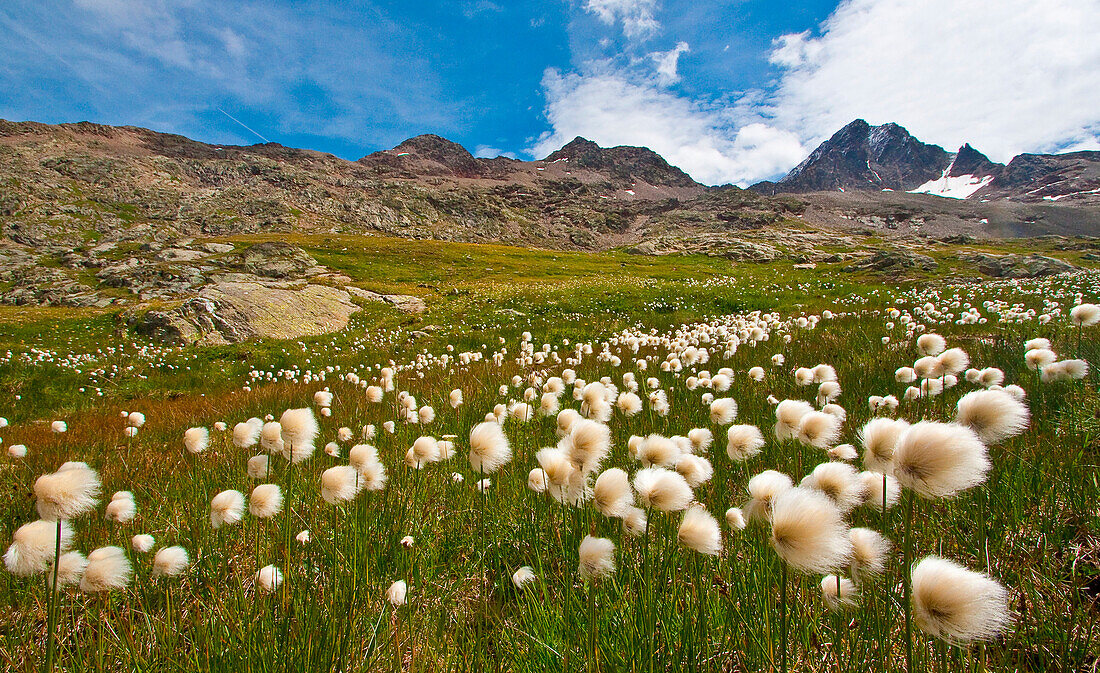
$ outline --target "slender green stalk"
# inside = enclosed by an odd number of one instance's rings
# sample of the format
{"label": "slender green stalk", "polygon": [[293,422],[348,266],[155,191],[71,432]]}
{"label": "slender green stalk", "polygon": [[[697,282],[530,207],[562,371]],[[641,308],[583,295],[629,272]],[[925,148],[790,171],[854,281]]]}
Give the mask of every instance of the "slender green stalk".
{"label": "slender green stalk", "polygon": [[785,562],[781,562],[781,669],[782,673],[787,673],[788,667],[788,647],[789,625],[788,594],[788,570]]}
{"label": "slender green stalk", "polygon": [[914,504],[914,495],[911,490],[906,493],[904,532],[904,544],[902,574],[905,630],[906,658],[906,669],[907,673],[913,673],[912,608],[911,594],[912,588],[911,562],[912,556],[912,520]]}
{"label": "slender green stalk", "polygon": [[52,582],[49,589],[47,608],[48,612],[47,645],[44,670],[48,673],[53,671],[55,664],[55,651],[57,636],[58,607],[59,598],[57,582],[58,582],[59,564],[63,523],[61,517],[56,520],[55,535],[54,559],[52,571]]}

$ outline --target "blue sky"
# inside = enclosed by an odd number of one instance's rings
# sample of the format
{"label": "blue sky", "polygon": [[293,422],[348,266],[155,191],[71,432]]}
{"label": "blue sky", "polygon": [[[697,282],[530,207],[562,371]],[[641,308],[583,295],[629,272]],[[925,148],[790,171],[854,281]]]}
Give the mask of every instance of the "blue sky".
{"label": "blue sky", "polygon": [[745,184],[784,173],[820,141],[855,116],[877,123],[897,120],[923,139],[953,149],[966,140],[1002,161],[1017,152],[1099,147],[1100,123],[1100,0],[984,0],[957,7],[955,1],[847,0],[764,1],[590,0],[403,2],[241,2],[237,0],[9,0],[0,6],[0,118],[52,122],[87,120],[143,126],[216,143],[252,144],[262,138],[354,159],[420,133],[438,133],[481,155],[542,156],[579,134],[605,144],[647,144],[703,182]]}

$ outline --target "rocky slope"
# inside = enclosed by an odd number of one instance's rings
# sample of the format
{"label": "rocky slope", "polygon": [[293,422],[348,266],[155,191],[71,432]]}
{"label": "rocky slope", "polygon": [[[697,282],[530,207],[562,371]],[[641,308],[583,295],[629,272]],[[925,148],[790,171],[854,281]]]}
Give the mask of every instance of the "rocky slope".
{"label": "rocky slope", "polygon": [[[854,248],[868,234],[892,241],[893,248],[918,250],[929,239],[963,235],[972,237],[1092,234],[1100,229],[1100,209],[1084,196],[1062,196],[1060,189],[1087,191],[1095,176],[1095,152],[1044,158],[1024,155],[1002,168],[967,146],[953,156],[915,140],[899,127],[852,124],[806,161],[787,187],[798,184],[821,191],[768,194],[732,187],[704,187],[647,148],[603,147],[579,137],[541,161],[475,158],[463,147],[438,136],[422,135],[356,161],[270,143],[243,147],[211,145],[146,129],[85,124],[0,123],[0,303],[23,305],[159,306],[142,328],[167,340],[217,343],[261,335],[299,336],[341,325],[356,302],[382,301],[399,310],[420,310],[415,297],[383,297],[354,286],[298,248],[273,242],[254,245],[226,243],[226,237],[249,235],[322,237],[329,234],[381,234],[401,237],[596,250],[620,247],[641,254],[702,253],[745,263],[787,259],[809,264],[836,261],[835,245],[846,240]],[[962,171],[998,171],[989,188],[1018,190],[1040,181],[1048,187],[1025,200],[998,192],[962,201],[900,191],[922,179]],[[268,306],[294,306],[286,325],[277,327]],[[842,174],[866,187],[838,191]],[[933,166],[950,155],[946,170]],[[308,320],[314,308],[321,322]]]}

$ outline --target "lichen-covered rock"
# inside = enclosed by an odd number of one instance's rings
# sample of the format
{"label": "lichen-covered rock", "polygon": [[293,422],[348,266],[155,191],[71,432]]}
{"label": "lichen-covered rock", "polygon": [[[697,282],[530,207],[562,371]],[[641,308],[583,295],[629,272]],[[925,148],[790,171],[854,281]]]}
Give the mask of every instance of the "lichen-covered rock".
{"label": "lichen-covered rock", "polygon": [[234,343],[255,338],[293,339],[338,331],[346,326],[351,315],[359,310],[345,290],[319,285],[296,286],[288,284],[236,281],[214,283],[203,289],[199,296],[188,300],[178,307],[165,311],[150,311],[132,321],[135,331],[163,342],[183,344],[188,343],[215,344]]}
{"label": "lichen-covered rock", "polygon": [[1031,278],[1052,275],[1074,271],[1077,267],[1062,260],[1037,254],[1025,255],[1010,254],[1006,255],[994,255],[979,253],[966,258],[975,263],[982,273],[991,276],[1001,278]]}
{"label": "lichen-covered rock", "polygon": [[279,241],[271,241],[253,245],[241,253],[239,265],[243,271],[264,277],[280,279],[301,277],[320,273],[326,270],[301,248]]}

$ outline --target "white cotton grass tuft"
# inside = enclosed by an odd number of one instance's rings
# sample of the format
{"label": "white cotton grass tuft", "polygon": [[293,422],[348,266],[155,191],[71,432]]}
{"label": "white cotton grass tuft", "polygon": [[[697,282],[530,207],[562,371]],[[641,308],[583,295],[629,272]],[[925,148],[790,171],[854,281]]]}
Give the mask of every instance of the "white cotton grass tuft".
{"label": "white cotton grass tuft", "polygon": [[140,428],[145,424],[146,418],[144,414],[140,412],[134,411],[127,414],[126,419],[127,424],[131,427]]}
{"label": "white cotton grass tuft", "polygon": [[959,424],[969,427],[986,443],[995,444],[1022,433],[1028,426],[1030,415],[1027,405],[1003,390],[982,390],[968,393],[958,400],[956,420]]}
{"label": "white cotton grass tuft", "polygon": [[937,379],[943,376],[946,372],[943,364],[938,357],[930,356],[926,356],[917,360],[913,366],[913,370],[916,376],[923,379],[935,378]]}
{"label": "white cotton grass tuft", "polygon": [[732,507],[725,512],[725,518],[727,523],[731,529],[740,531],[747,527],[747,523],[742,508]]}
{"label": "white cotton grass tuft", "polygon": [[9,445],[7,451],[10,457],[19,459],[27,457],[28,449],[24,444],[12,444],[14,445]]}
{"label": "white cotton grass tuft", "polygon": [[238,523],[242,518],[245,506],[245,499],[243,494],[236,490],[229,489],[219,493],[212,498],[210,510],[210,519],[212,527],[216,529],[224,525],[232,525]]}
{"label": "white cotton grass tuft", "polygon": [[847,513],[864,502],[864,486],[855,469],[846,463],[838,462],[828,462],[817,465],[812,472],[801,480],[800,486],[815,489],[827,495],[842,513]]}
{"label": "white cotton grass tuft", "polygon": [[246,467],[246,472],[249,477],[253,479],[260,479],[265,478],[269,473],[270,465],[269,460],[269,456],[260,454],[249,458]]}
{"label": "white cotton grass tuft", "polygon": [[609,454],[611,443],[610,430],[607,425],[590,419],[580,419],[573,424],[569,433],[563,442],[569,458],[582,474],[587,475],[597,470]]}
{"label": "white cotton grass tuft", "polygon": [[918,352],[926,356],[936,356],[943,352],[946,348],[946,340],[938,334],[932,333],[926,333],[918,337],[916,343]]}
{"label": "white cotton grass tuft", "polygon": [[726,453],[732,461],[743,461],[760,453],[766,442],[761,431],[755,425],[731,425],[727,431],[727,442]]}
{"label": "white cotton grass tuft", "polygon": [[582,417],[575,409],[567,408],[559,412],[556,417],[556,434],[560,437],[565,437],[570,431],[574,423]]}
{"label": "white cotton grass tuft", "polygon": [[812,411],[802,416],[798,425],[797,436],[798,441],[806,445],[821,449],[827,449],[836,443],[840,436],[841,422],[836,416],[820,411]]}
{"label": "white cotton grass tuft", "polygon": [[398,608],[406,604],[408,591],[407,584],[404,580],[397,580],[388,587],[386,593],[386,599],[393,608]]}
{"label": "white cotton grass tuft", "polygon": [[499,424],[488,422],[482,422],[470,430],[470,450],[468,456],[470,464],[474,471],[484,474],[495,472],[511,460],[512,454],[510,445]]}
{"label": "white cotton grass tuft", "polygon": [[1100,323],[1100,305],[1088,303],[1082,303],[1072,308],[1070,312],[1071,320],[1075,326],[1083,327],[1090,327]]}
{"label": "white cotton grass tuft", "polygon": [[254,578],[255,584],[259,589],[267,593],[271,593],[277,590],[283,584],[283,575],[280,569],[273,565],[267,565],[258,570]]}
{"label": "white cotton grass tuft", "polygon": [[514,572],[511,579],[514,586],[518,589],[522,589],[535,580],[536,576],[533,570],[530,566],[522,566]]}
{"label": "white cotton grass tuft", "polygon": [[364,486],[364,480],[360,478],[360,472],[354,467],[350,465],[343,465],[326,469],[321,476],[321,494],[326,503],[333,505],[352,500]]}
{"label": "white cotton grass tuft", "polygon": [[594,537],[587,534],[580,544],[578,550],[578,573],[584,581],[595,581],[611,575],[615,569],[615,545],[610,539]]}
{"label": "white cotton grass tuft", "polygon": [[[87,567],[88,561],[84,554],[78,551],[70,551],[61,555],[58,560],[56,585],[58,589],[72,586],[78,586]],[[46,577],[48,586],[53,589],[54,581],[53,572],[47,572]]]}
{"label": "white cotton grass tuft", "polygon": [[894,451],[898,441],[903,433],[908,429],[909,424],[906,420],[885,418],[875,418],[866,423],[859,433],[860,441],[864,449],[863,460],[865,466],[870,470],[881,472],[889,472],[892,468]]}
{"label": "white cotton grass tuft", "polygon": [[452,408],[456,409],[464,403],[463,390],[455,388],[449,394],[449,403]]}
{"label": "white cotton grass tuft", "polygon": [[257,486],[252,490],[248,504],[250,514],[258,518],[272,518],[282,510],[283,504],[283,497],[281,489],[278,484],[262,484]]}
{"label": "white cotton grass tuft", "polygon": [[259,442],[263,423],[261,419],[253,417],[243,422],[238,423],[233,427],[232,436],[232,440],[235,446],[239,448],[250,448]]}
{"label": "white cotton grass tuft", "polygon": [[[858,474],[864,488],[864,502],[875,510],[881,512],[884,508],[889,509],[896,505],[900,498],[900,486],[896,478],[890,475],[872,471],[864,471]],[[884,499],[884,488],[885,490],[885,502]]]}
{"label": "white cotton grass tuft", "polygon": [[185,448],[189,453],[198,454],[206,450],[209,444],[209,430],[204,427],[194,427],[186,429],[183,439]]}
{"label": "white cotton grass tuft", "polygon": [[651,434],[643,439],[638,446],[636,456],[644,467],[658,466],[667,467],[674,465],[681,455],[681,451],[678,445],[671,439],[658,434]]}
{"label": "white cotton grass tuft", "polygon": [[1036,371],[1054,363],[1057,359],[1055,352],[1049,349],[1032,349],[1027,351],[1024,356],[1025,364],[1029,370]]}
{"label": "white cotton grass tuft", "polygon": [[105,519],[119,523],[127,523],[132,522],[136,515],[137,511],[136,505],[132,497],[122,497],[118,498],[113,498],[108,504],[105,511]]}
{"label": "white cotton grass tuft", "polygon": [[929,556],[917,563],[912,570],[912,607],[916,625],[931,636],[952,643],[991,640],[1004,631],[1011,621],[1008,605],[1008,592],[999,582],[984,574],[972,571],[945,559]]}
{"label": "white cotton grass tuft", "polygon": [[531,490],[537,493],[542,493],[546,492],[549,486],[549,481],[546,472],[541,468],[532,468],[528,474],[527,486]]}
{"label": "white cotton grass tuft", "polygon": [[19,577],[28,577],[46,571],[53,561],[56,547],[59,541],[62,554],[71,548],[74,535],[73,530],[68,521],[62,519],[60,541],[57,537],[57,520],[37,520],[23,525],[15,531],[12,542],[3,557],[4,564],[8,571]]}
{"label": "white cotton grass tuft", "polygon": [[677,461],[675,467],[676,471],[684,477],[690,487],[696,488],[710,480],[714,474],[714,470],[711,463],[707,458],[691,454],[684,454]]}
{"label": "white cotton grass tuft", "polygon": [[293,463],[298,464],[311,456],[314,451],[314,444],[319,430],[319,426],[311,408],[305,408],[287,409],[281,416],[279,422],[281,429],[281,436],[283,443],[283,455]]}
{"label": "white cotton grass tuft", "polygon": [[631,507],[628,511],[622,518],[623,530],[628,534],[634,536],[641,536],[647,532],[647,518],[645,510],[637,507]]}
{"label": "white cotton grass tuft", "polygon": [[63,464],[55,473],[39,476],[34,485],[37,510],[41,518],[48,520],[64,519],[71,520],[89,511],[97,505],[101,489],[99,474],[84,463],[71,462]]}
{"label": "white cotton grass tuft", "polygon": [[970,363],[969,355],[962,349],[957,347],[946,350],[937,356],[943,373],[947,375],[956,375],[966,369]]}
{"label": "white cotton grass tuft", "polygon": [[707,428],[696,428],[689,430],[687,436],[691,443],[693,452],[696,453],[706,453],[713,442],[713,434],[711,430]]}
{"label": "white cotton grass tuft", "polygon": [[994,386],[999,386],[1004,383],[1005,375],[1001,369],[995,367],[987,367],[979,371],[979,383],[988,388]]}
{"label": "white cotton grass tuft", "polygon": [[782,559],[793,568],[808,573],[824,573],[847,565],[852,553],[852,547],[841,512],[831,500],[821,492],[805,488],[792,488],[777,495],[771,503],[771,543]]}
{"label": "white cotton grass tuft", "polygon": [[909,488],[925,498],[942,497],[952,497],[961,491],[982,484],[991,467],[985,446],[975,432],[966,426],[928,421],[921,421],[909,427],[901,437],[895,450],[893,473],[903,487]]}
{"label": "white cotton grass tuft", "polygon": [[860,599],[860,593],[858,588],[852,580],[834,575],[825,575],[820,583],[823,600],[830,611],[837,612],[857,607]]}
{"label": "white cotton grass tuft", "polygon": [[144,534],[138,534],[131,537],[131,549],[136,552],[144,554],[152,550],[155,544],[155,539],[152,535]]}
{"label": "white cotton grass tuft", "polygon": [[602,472],[596,479],[593,489],[593,502],[598,510],[606,517],[617,518],[625,515],[634,504],[634,498],[627,472],[617,468],[612,468]]}
{"label": "white cotton grass tuft", "polygon": [[694,497],[693,491],[683,476],[676,472],[660,467],[648,467],[636,472],[633,479],[633,485],[639,499],[647,508],[651,508],[666,512],[683,510],[691,503]]}
{"label": "white cotton grass tuft", "polygon": [[51,423],[51,431],[59,434],[67,432],[68,426],[66,422],[61,420],[56,420]]}
{"label": "white cotton grass tuft", "polygon": [[856,449],[853,445],[845,443],[836,446],[828,450],[829,457],[834,460],[846,461],[855,460],[859,455]]}
{"label": "white cotton grass tuft", "polygon": [[263,424],[260,435],[260,443],[262,448],[270,454],[283,454],[285,448],[282,436],[282,429],[280,424],[274,421],[270,421]]}
{"label": "white cotton grass tuft", "polygon": [[92,551],[87,557],[87,563],[79,585],[81,591],[87,593],[97,593],[125,588],[129,584],[132,574],[132,566],[123,549],[116,546],[105,546]]}
{"label": "white cotton grass tuft", "polygon": [[1035,349],[1051,349],[1051,342],[1046,338],[1038,337],[1040,338],[1033,338],[1025,342],[1024,347],[1024,351]]}
{"label": "white cotton grass tuft", "polygon": [[796,437],[802,418],[806,415],[814,411],[812,405],[802,400],[792,400],[788,399],[779,402],[775,409],[776,423],[774,431],[776,438],[780,441],[792,440]]}
{"label": "white cotton grass tuft", "polygon": [[891,542],[879,532],[868,528],[857,528],[849,529],[849,538],[852,545],[852,554],[850,564],[850,571],[853,578],[861,582],[870,577],[879,575],[884,571],[887,558],[891,548]]}
{"label": "white cotton grass tuft", "polygon": [[710,403],[710,419],[712,424],[717,425],[728,425],[734,421],[738,412],[738,407],[736,401],[732,398],[719,398]]}
{"label": "white cotton grass tuft", "polygon": [[716,519],[701,505],[695,505],[686,510],[678,530],[677,536],[680,543],[684,546],[705,555],[714,556],[718,555],[722,548],[720,527]]}
{"label": "white cotton grass tuft", "polygon": [[152,578],[178,576],[184,572],[190,563],[188,552],[181,546],[171,546],[159,550],[154,557],[152,574]]}
{"label": "white cotton grass tuft", "polygon": [[914,369],[910,367],[904,366],[899,368],[895,372],[895,380],[899,383],[904,383],[906,384],[915,382],[917,379],[917,375]]}
{"label": "white cotton grass tuft", "polygon": [[743,509],[749,519],[757,518],[762,520],[767,519],[770,515],[772,503],[777,496],[793,487],[793,481],[789,476],[775,470],[765,470],[749,479],[747,486],[750,499]]}
{"label": "white cotton grass tuft", "polygon": [[439,442],[434,437],[426,436],[419,436],[413,443],[407,455],[407,463],[409,458],[412,458],[411,466],[418,468],[422,467],[429,463],[438,462],[440,458]]}

